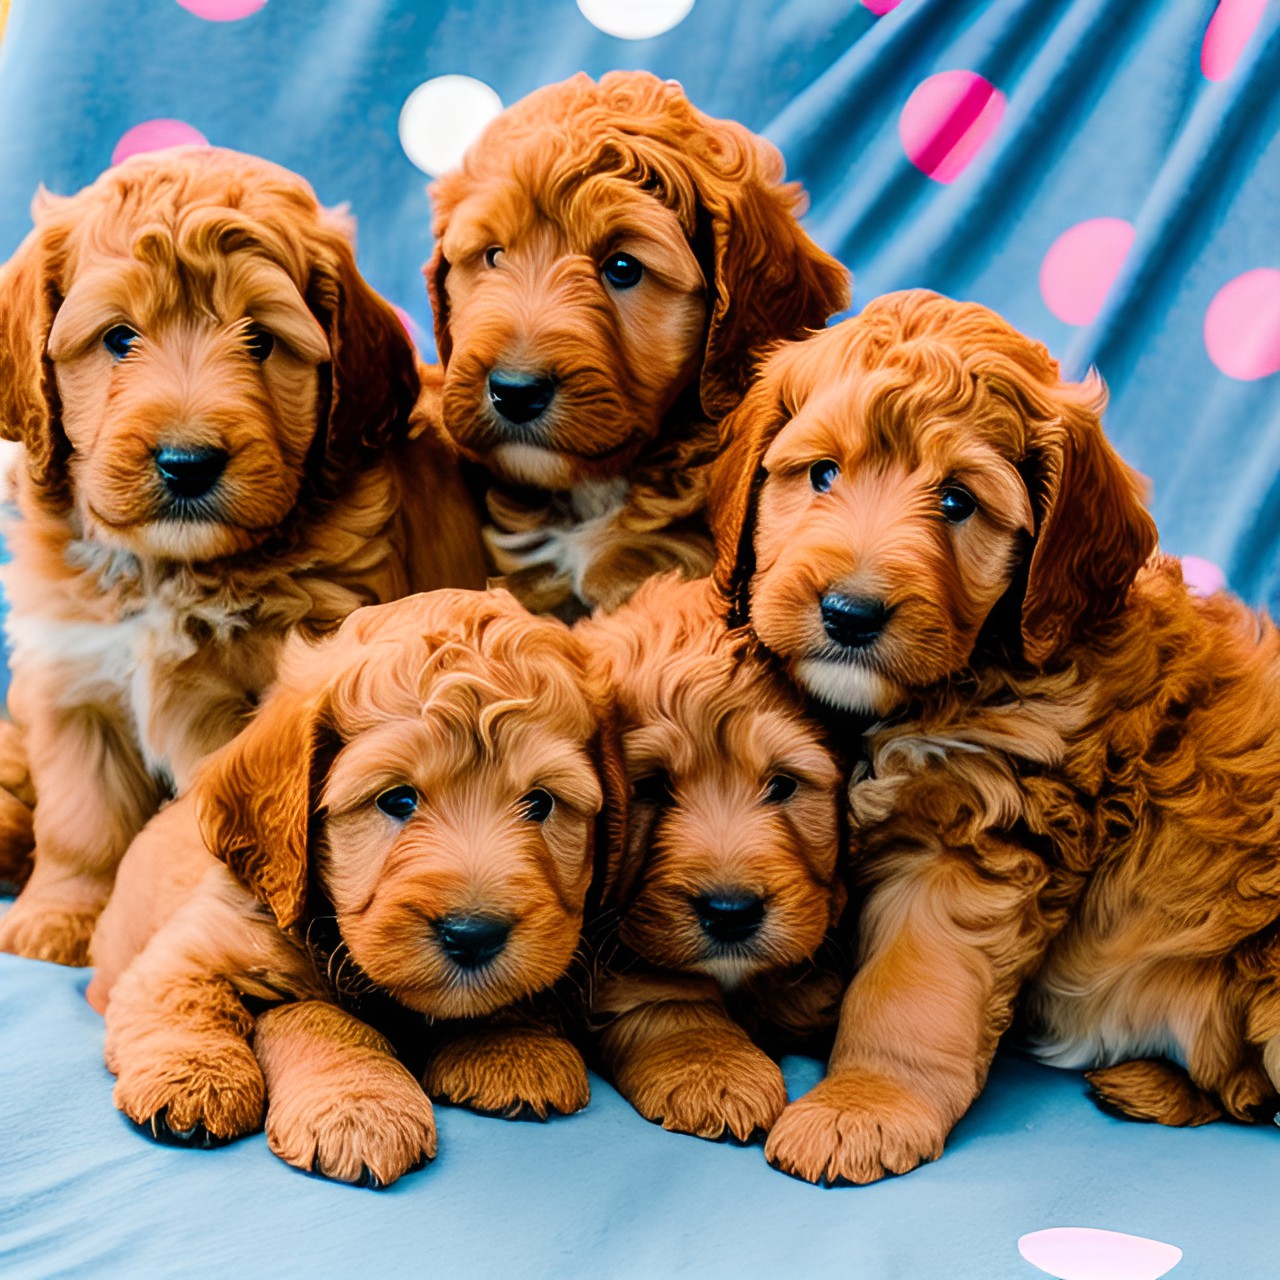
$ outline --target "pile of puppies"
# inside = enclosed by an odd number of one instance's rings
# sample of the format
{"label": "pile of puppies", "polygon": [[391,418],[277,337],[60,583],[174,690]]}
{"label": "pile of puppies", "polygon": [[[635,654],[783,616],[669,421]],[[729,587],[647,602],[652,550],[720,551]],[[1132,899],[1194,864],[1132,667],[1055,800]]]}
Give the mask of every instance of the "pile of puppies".
{"label": "pile of puppies", "polygon": [[[357,275],[348,228],[299,178],[261,160],[205,147],[134,157],[73,198],[39,197],[32,234],[0,274],[0,432],[17,442],[8,569],[15,728],[0,740],[0,872],[27,887],[0,923],[0,949],[74,965],[92,961],[117,1106],[158,1139],[208,1145],[265,1127],[272,1150],[291,1164],[345,1181],[385,1185],[435,1154],[431,1097],[508,1117],[580,1110],[595,1063],[645,1117],[702,1137],[765,1138],[770,1162],[807,1180],[866,1182],[933,1158],[977,1093],[1006,1030],[1049,1061],[1084,1069],[1107,1106],[1172,1125],[1270,1116],[1280,1097],[1280,633],[1231,597],[1193,598],[1157,545],[1138,482],[1101,435],[1101,382],[1065,383],[1046,351],[983,308],[920,292],[891,295],[827,329],[849,298],[845,272],[806,238],[776,149],[642,72],[543,88],[496,120],[433,194],[437,251],[426,269],[442,368],[422,367],[394,314]],[[827,1079],[789,1106],[776,1052],[833,1044]]]}

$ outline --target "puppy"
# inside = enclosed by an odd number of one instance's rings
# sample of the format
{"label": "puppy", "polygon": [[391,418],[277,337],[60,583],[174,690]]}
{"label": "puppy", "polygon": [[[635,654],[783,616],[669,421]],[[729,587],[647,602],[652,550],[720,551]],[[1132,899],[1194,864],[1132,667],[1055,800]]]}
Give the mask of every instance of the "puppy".
{"label": "puppy", "polygon": [[426,269],[440,358],[445,367],[445,425],[465,455],[489,475],[487,543],[497,568],[528,607],[574,616],[622,602],[646,576],[675,567],[688,577],[709,573],[714,557],[703,513],[708,469],[717,447],[716,424],[742,397],[754,362],[772,342],[820,327],[849,301],[847,273],[807,238],[797,220],[805,201],[796,184],[783,184],[783,159],[773,146],[734,122],[711,119],[692,107],[677,84],[643,72],[611,72],[596,83],[583,73],[533,93],[493,121],[456,169],[431,186],[436,250]]}
{"label": "puppy", "polygon": [[0,925],[0,950],[79,965],[124,849],[163,798],[186,783],[197,761],[240,729],[272,675],[287,634],[322,635],[358,606],[429,587],[484,584],[478,523],[421,387],[412,345],[394,313],[357,274],[346,219],[321,208],[302,179],[265,161],[210,147],[136,156],[72,198],[37,197],[34,230],[0,274],[0,433],[24,445],[14,481],[17,515],[5,529],[14,560],[5,572],[13,675],[10,706],[24,732],[36,794],[35,865],[28,888]]}
{"label": "puppy", "polygon": [[[248,729],[204,763],[193,790],[158,815],[131,847],[94,938],[91,1001],[106,1010],[106,1060],[117,1077],[115,1104],[160,1138],[187,1143],[231,1139],[259,1127],[265,1094],[268,1143],[285,1161],[341,1180],[389,1182],[435,1151],[431,1106],[384,1036],[351,1013],[392,1009],[415,1016],[419,1038],[436,1024],[424,1083],[433,1096],[503,1115],[575,1111],[589,1100],[583,1058],[531,997],[561,980],[577,950],[604,795],[594,756],[606,752],[607,702],[584,678],[585,655],[563,624],[529,615],[508,594],[441,591],[356,611],[330,639],[312,647],[296,635],[285,650],[279,680]],[[273,1006],[254,1021],[245,1002]]]}
{"label": "puppy", "polygon": [[623,757],[631,788],[626,837],[604,897],[606,911],[597,942],[602,960],[592,1007],[599,1051],[616,1085],[641,1114],[668,1128],[714,1139],[729,1133],[740,1141],[771,1126],[787,1101],[780,1068],[752,1039],[775,1046],[807,1040],[834,1025],[843,985],[836,970],[813,963],[846,898],[838,873],[840,774],[818,726],[805,715],[800,699],[742,631],[729,631],[709,580],[686,582],[667,576],[648,582],[616,613],[577,625],[593,661],[614,690]]}
{"label": "puppy", "polygon": [[996,1045],[1020,1007],[1031,1046],[1050,1063],[1099,1069],[1090,1077],[1103,1100],[1129,1114],[1175,1124],[1273,1113],[1280,1079],[1280,860],[1280,732],[1280,637],[1273,625],[1224,594],[1200,601],[1185,590],[1176,561],[1153,555],[1157,532],[1141,501],[1141,484],[1105,441],[1099,421],[1106,393],[1098,377],[1065,384],[1045,350],[980,306],[905,292],[876,300],[856,319],[778,352],[728,428],[734,438],[715,486],[721,585],[803,689],[849,718],[848,747],[859,755],[849,793],[854,871],[861,887],[860,966],[847,992],[827,1080],[783,1112],[765,1147],[774,1165],[808,1180],[867,1182],[932,1159],[982,1086]]}

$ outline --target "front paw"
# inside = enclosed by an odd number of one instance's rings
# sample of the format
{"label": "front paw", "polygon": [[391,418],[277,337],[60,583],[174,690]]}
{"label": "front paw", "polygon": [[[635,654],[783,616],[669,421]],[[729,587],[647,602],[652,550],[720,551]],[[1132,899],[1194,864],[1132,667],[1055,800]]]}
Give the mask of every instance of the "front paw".
{"label": "front paw", "polygon": [[902,1084],[876,1073],[856,1071],[832,1075],[784,1110],[766,1141],[765,1157],[776,1169],[814,1183],[870,1183],[890,1174],[904,1173],[940,1155],[949,1128],[934,1108]]}
{"label": "front paw", "polygon": [[112,1097],[117,1107],[158,1141],[185,1146],[211,1146],[255,1132],[261,1125],[264,1097],[264,1080],[251,1048],[242,1040],[230,1037],[209,1037],[206,1042],[194,1041],[164,1048],[157,1052],[135,1053],[120,1068]]}
{"label": "front paw", "polygon": [[785,1083],[778,1065],[746,1038],[702,1035],[695,1031],[687,1034],[671,1034],[650,1045],[617,1072],[617,1087],[641,1115],[667,1129],[715,1140],[728,1135],[743,1143],[759,1132],[768,1132],[787,1104]]}
{"label": "front paw", "polygon": [[432,1056],[424,1074],[424,1086],[431,1097],[509,1119],[534,1117],[544,1119],[551,1113],[571,1114],[587,1106],[590,1094],[585,1064],[579,1051],[563,1037],[540,1028],[495,1028],[462,1034],[448,1041]]}
{"label": "front paw", "polygon": [[382,1055],[371,1055],[349,1079],[334,1080],[318,1075],[312,1088],[273,1091],[267,1110],[266,1133],[270,1150],[291,1165],[339,1181],[377,1188],[386,1187],[435,1156],[437,1144],[433,1107],[419,1084],[401,1064]]}
{"label": "front paw", "polygon": [[99,910],[72,910],[20,896],[11,909],[0,921],[0,951],[32,959],[76,967],[89,965],[89,943],[99,914]]}

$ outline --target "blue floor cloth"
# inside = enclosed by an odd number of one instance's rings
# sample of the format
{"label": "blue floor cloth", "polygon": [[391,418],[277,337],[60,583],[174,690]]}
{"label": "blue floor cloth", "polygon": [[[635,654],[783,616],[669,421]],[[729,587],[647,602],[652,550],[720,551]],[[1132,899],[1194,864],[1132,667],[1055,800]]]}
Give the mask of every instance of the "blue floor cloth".
{"label": "blue floor cloth", "polygon": [[[208,1153],[161,1147],[139,1134],[110,1104],[111,1077],[101,1062],[102,1022],[83,1000],[87,973],[0,955],[0,1277],[17,1280],[70,1276],[128,1280],[161,1277],[325,1280],[329,1277],[601,1278],[842,1276],[866,1280],[1033,1280],[1038,1273],[1016,1253],[1018,1236],[1052,1226],[1093,1226],[1147,1236],[1184,1249],[1173,1280],[1266,1280],[1280,1274],[1274,1212],[1280,1179],[1280,1131],[1220,1123],[1185,1131],[1127,1122],[1104,1115],[1086,1098],[1083,1078],[1006,1055],[998,1061],[986,1091],[954,1133],[940,1162],[869,1187],[814,1188],[770,1169],[759,1146],[739,1147],[668,1133],[638,1117],[610,1087],[594,1077],[588,1110],[544,1124],[506,1121],[438,1107],[439,1155],[431,1165],[381,1193],[341,1186],[292,1170],[269,1152],[262,1134]],[[822,1070],[814,1060],[790,1058],[784,1064],[792,1097],[812,1087]]]}

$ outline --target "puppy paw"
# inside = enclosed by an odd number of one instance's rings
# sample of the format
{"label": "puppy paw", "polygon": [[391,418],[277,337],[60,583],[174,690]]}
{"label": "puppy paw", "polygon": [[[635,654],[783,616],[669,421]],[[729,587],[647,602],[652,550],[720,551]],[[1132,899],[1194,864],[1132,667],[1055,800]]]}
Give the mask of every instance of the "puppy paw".
{"label": "puppy paw", "polygon": [[579,1051],[565,1038],[541,1028],[492,1028],[461,1035],[447,1042],[433,1055],[424,1074],[424,1086],[431,1097],[509,1119],[530,1118],[544,1119],[551,1113],[571,1114],[587,1106],[590,1094],[586,1066]]}
{"label": "puppy paw", "polygon": [[120,1067],[113,1095],[115,1106],[159,1141],[181,1145],[206,1146],[229,1141],[261,1128],[264,1098],[263,1077],[249,1044],[235,1037],[210,1038],[205,1042],[188,1043],[158,1052],[134,1052]]}
{"label": "puppy paw", "polygon": [[98,910],[72,910],[20,897],[8,913],[0,921],[0,951],[36,960],[46,961],[74,967],[83,967],[89,965],[89,943],[99,914]]}
{"label": "puppy paw", "polygon": [[948,1127],[933,1107],[909,1089],[888,1077],[869,1072],[848,1072],[829,1076],[808,1094],[787,1106],[766,1140],[765,1155],[770,1164],[784,1172],[813,1183],[870,1183],[890,1174],[904,1173],[941,1155]]}
{"label": "puppy paw", "polygon": [[433,1107],[420,1085],[400,1063],[383,1056],[368,1055],[358,1074],[340,1082],[318,1077],[315,1088],[273,1092],[268,1104],[266,1131],[269,1148],[287,1163],[334,1180],[377,1188],[389,1186],[404,1174],[421,1167],[436,1154],[437,1141]]}
{"label": "puppy paw", "polygon": [[758,1133],[769,1131],[787,1104],[786,1087],[779,1066],[745,1037],[671,1035],[645,1047],[644,1052],[618,1073],[617,1086],[642,1116],[670,1130],[715,1140],[727,1136],[744,1143]]}
{"label": "puppy paw", "polygon": [[1186,1071],[1173,1063],[1157,1060],[1135,1060],[1085,1073],[1100,1106],[1127,1118],[1176,1126],[1195,1126],[1215,1120],[1222,1115],[1222,1109],[1212,1097],[1193,1083]]}

